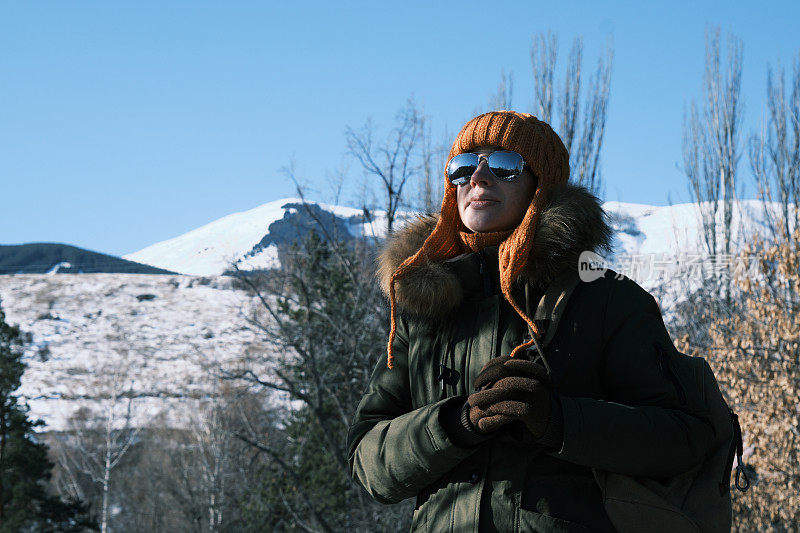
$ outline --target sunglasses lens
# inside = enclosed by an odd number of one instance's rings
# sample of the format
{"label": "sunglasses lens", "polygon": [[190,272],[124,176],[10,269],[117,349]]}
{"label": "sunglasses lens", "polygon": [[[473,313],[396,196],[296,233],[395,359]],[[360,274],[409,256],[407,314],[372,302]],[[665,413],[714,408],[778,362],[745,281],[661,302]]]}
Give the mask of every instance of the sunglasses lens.
{"label": "sunglasses lens", "polygon": [[[524,167],[524,159],[520,154],[510,151],[498,151],[490,154],[487,159],[489,168],[496,178],[502,181],[512,181],[516,179],[522,174]],[[467,183],[476,170],[480,159],[477,153],[463,153],[452,158],[449,162],[447,168],[447,176],[451,183],[458,186]]]}
{"label": "sunglasses lens", "polygon": [[506,151],[498,151],[489,155],[488,160],[489,167],[496,177],[503,181],[511,181],[517,178],[522,174],[524,167],[524,160],[522,156],[516,152]]}
{"label": "sunglasses lens", "polygon": [[449,181],[455,185],[461,185],[467,182],[475,171],[478,164],[478,155],[471,153],[463,153],[452,158],[448,164],[447,169],[447,174]]}

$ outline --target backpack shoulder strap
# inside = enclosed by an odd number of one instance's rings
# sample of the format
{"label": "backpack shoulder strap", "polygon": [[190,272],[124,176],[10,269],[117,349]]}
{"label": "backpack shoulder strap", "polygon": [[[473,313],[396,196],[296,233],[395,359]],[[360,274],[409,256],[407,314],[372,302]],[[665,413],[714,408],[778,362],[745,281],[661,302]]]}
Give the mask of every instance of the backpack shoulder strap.
{"label": "backpack shoulder strap", "polygon": [[534,314],[533,320],[550,320],[543,339],[541,339],[541,345],[545,347],[549,345],[556,333],[560,320],[563,315],[570,297],[580,281],[580,279],[577,271],[567,270],[556,278],[548,287],[544,294],[541,298]]}

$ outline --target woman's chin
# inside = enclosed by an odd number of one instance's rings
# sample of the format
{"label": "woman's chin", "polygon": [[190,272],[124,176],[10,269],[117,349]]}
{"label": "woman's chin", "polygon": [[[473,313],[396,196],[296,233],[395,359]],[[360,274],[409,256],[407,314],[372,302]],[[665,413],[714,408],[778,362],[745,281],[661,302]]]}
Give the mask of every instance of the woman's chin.
{"label": "woman's chin", "polygon": [[489,222],[481,221],[474,221],[470,220],[465,222],[464,224],[468,229],[474,233],[487,233],[500,231],[503,229],[498,226]]}
{"label": "woman's chin", "polygon": [[501,206],[496,206],[476,208],[469,206],[465,211],[460,213],[464,225],[471,231],[477,233],[486,233],[503,231],[514,227],[518,221],[510,220],[508,214],[504,212]]}

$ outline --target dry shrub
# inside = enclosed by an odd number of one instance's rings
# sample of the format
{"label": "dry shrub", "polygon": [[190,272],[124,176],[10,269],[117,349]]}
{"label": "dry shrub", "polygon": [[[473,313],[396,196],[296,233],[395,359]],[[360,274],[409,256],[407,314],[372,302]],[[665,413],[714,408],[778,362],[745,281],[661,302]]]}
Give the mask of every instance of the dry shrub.
{"label": "dry shrub", "polygon": [[[717,305],[713,316],[699,317],[707,326],[708,350],[697,354],[707,357],[731,406],[739,415],[744,437],[745,461],[752,469],[750,490],[745,493],[733,491],[734,531],[794,532],[800,529],[800,436],[798,432],[800,385],[800,253],[800,229],[791,237],[768,243],[756,240],[742,252],[744,257],[758,256],[758,275],[754,277],[737,276],[734,300],[726,302],[726,312],[720,312]],[[678,348],[688,353],[699,348],[688,335],[683,335],[676,343]]]}

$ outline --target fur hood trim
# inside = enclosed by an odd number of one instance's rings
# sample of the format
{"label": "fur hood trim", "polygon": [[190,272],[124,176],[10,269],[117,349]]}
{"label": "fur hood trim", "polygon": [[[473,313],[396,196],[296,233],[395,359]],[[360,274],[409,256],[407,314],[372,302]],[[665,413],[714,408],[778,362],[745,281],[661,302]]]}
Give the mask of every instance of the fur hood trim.
{"label": "fur hood trim", "polygon": [[[612,234],[606,215],[599,200],[584,187],[567,183],[558,186],[552,191],[550,201],[541,214],[534,238],[533,249],[527,263],[527,270],[519,279],[542,289],[551,283],[559,274],[568,269],[577,271],[579,255],[586,250],[602,253],[610,251]],[[461,282],[453,271],[442,262],[426,262],[395,283],[397,305],[404,311],[427,318],[439,318],[448,314],[461,304],[464,297]],[[410,222],[387,239],[378,259],[378,276],[384,293],[388,295],[389,284],[392,274],[403,261],[417,252],[436,225],[438,215],[421,216]]]}

